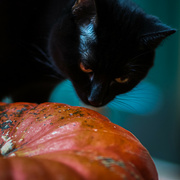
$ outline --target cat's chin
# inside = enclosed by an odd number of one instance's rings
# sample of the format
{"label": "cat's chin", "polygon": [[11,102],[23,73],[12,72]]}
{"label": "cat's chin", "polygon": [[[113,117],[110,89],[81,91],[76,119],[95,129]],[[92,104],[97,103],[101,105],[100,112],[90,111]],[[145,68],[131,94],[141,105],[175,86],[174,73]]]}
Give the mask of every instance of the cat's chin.
{"label": "cat's chin", "polygon": [[101,107],[102,107],[106,105],[107,103],[106,104],[98,102],[93,102],[88,100],[88,98],[80,96],[79,97],[84,104],[88,106],[98,107],[96,108]]}
{"label": "cat's chin", "polygon": [[83,100],[83,104],[84,103],[88,106],[92,106],[98,108],[105,106],[107,104],[96,104],[88,102],[85,103]]}
{"label": "cat's chin", "polygon": [[96,101],[98,102],[94,101],[91,101],[86,98],[84,98],[80,100],[82,101],[82,102],[88,106],[92,106],[98,108],[100,108],[107,105],[110,101],[100,102]]}
{"label": "cat's chin", "polygon": [[97,108],[100,107],[102,107],[106,105],[101,103],[100,104],[90,103],[88,104],[86,104]]}
{"label": "cat's chin", "polygon": [[88,97],[85,93],[79,93],[77,90],[77,93],[80,99],[85,105],[93,107],[100,108],[105,106],[111,101],[115,98],[115,96],[107,97],[104,99],[102,100],[104,101],[97,101],[99,100],[95,101],[94,101],[89,98]]}

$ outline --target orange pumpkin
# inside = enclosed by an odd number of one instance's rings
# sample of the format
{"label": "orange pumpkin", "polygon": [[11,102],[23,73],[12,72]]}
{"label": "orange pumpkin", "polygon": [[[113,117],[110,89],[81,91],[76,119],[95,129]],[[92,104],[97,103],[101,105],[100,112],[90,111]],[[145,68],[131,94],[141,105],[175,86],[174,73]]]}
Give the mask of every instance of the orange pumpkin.
{"label": "orange pumpkin", "polygon": [[157,180],[158,178],[155,166],[147,150],[142,145],[137,138],[128,131],[117,125],[110,122],[107,118],[92,110],[80,107],[73,107],[68,105],[56,103],[44,103],[39,105],[30,103],[16,103],[10,104],[0,103],[0,131],[1,135],[0,142],[1,153],[0,160],[0,180],[47,180],[74,180],[78,179],[95,180],[103,179],[122,180]]}

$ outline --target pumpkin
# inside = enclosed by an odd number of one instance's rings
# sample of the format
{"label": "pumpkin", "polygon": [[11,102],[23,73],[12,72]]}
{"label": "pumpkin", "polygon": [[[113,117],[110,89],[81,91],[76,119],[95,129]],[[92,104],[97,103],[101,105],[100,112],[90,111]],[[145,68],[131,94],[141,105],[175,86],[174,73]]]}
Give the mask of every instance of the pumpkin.
{"label": "pumpkin", "polygon": [[92,110],[81,107],[73,107],[65,104],[55,103],[44,103],[39,105],[31,103],[14,103],[10,104],[0,103],[0,131],[1,135],[0,142],[0,180],[57,180],[74,180],[78,179],[95,180],[103,179],[122,180],[157,180],[158,178],[156,169],[150,155],[137,138],[128,131],[121,127],[113,123],[108,119],[102,115]]}

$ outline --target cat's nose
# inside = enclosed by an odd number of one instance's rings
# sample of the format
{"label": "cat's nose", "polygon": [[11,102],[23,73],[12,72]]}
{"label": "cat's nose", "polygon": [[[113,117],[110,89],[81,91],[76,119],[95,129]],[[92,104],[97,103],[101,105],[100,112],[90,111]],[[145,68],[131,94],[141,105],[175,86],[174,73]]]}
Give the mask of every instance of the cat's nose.
{"label": "cat's nose", "polygon": [[90,104],[91,105],[97,107],[102,106],[102,102],[95,100],[94,100],[90,97],[89,96],[88,100]]}

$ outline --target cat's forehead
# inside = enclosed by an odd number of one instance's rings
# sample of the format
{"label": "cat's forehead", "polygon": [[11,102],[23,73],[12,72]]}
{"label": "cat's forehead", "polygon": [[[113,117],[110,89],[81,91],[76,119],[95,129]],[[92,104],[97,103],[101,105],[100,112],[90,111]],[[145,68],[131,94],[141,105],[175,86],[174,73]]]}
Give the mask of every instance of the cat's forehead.
{"label": "cat's forehead", "polygon": [[131,8],[123,7],[120,13],[115,7],[115,10],[107,15],[103,15],[103,17],[97,16],[99,17],[92,17],[95,19],[97,18],[96,24],[92,21],[88,23],[82,24],[79,26],[80,34],[80,43],[79,47],[81,58],[87,65],[98,70],[106,71],[109,70],[113,73],[113,69],[116,72],[121,70],[125,66],[129,63],[128,60],[133,58],[136,54],[138,50],[138,36],[139,28],[137,23],[138,19],[143,15],[137,11],[130,12],[133,10]]}
{"label": "cat's forehead", "polygon": [[121,42],[121,39],[112,38],[111,34],[103,35],[105,37],[98,37],[97,32],[92,22],[91,24],[80,26],[80,33],[81,31],[80,40],[80,45],[79,47],[81,59],[84,63],[86,65],[91,68],[103,73],[107,73],[107,71],[112,72],[111,74],[117,74],[117,72],[121,70],[124,65],[126,64],[126,60],[125,57],[127,58],[129,53],[132,53],[130,52],[124,52],[128,50],[123,48],[123,42]]}
{"label": "cat's forehead", "polygon": [[[111,27],[114,32],[114,34],[113,34],[106,29],[107,30],[102,30],[99,33],[93,23],[88,23],[90,24],[82,25],[80,27],[80,43],[79,48],[81,56],[81,59],[88,62],[97,65],[98,63],[101,64],[108,64],[108,66],[113,66],[119,64],[117,63],[122,64],[124,59],[123,55],[124,56],[128,57],[131,52],[130,47],[133,44],[131,39],[131,43],[126,41],[126,37],[120,37],[124,35],[115,35],[116,27]],[[121,57],[122,59],[123,60],[119,61]],[[129,53],[125,51],[129,50]]]}

